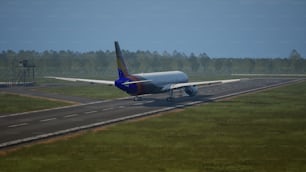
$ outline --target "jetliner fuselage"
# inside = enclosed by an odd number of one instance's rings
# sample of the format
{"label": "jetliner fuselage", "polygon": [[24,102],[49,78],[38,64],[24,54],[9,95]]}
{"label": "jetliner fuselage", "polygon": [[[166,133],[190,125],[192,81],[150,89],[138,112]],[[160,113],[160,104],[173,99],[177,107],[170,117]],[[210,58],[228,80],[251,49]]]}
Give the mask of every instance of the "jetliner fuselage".
{"label": "jetliner fuselage", "polygon": [[[115,81],[115,86],[131,95],[135,96],[144,94],[161,93],[169,91],[171,84],[176,83],[184,83],[188,82],[188,78],[186,74],[184,72],[178,71],[166,71],[168,72],[163,72],[145,73],[129,75],[125,77],[120,78]],[[141,82],[133,84],[124,84],[127,82],[131,82],[133,81],[149,81],[147,82]]]}

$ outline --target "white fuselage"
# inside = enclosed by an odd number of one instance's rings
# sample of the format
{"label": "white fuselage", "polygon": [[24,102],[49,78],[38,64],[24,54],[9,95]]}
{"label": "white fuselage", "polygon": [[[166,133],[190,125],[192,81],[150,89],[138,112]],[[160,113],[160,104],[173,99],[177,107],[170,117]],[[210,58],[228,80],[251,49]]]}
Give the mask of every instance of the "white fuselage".
{"label": "white fuselage", "polygon": [[[184,72],[178,71],[168,71],[166,72],[142,73],[138,74],[133,74],[128,76],[124,78],[119,78],[119,79],[115,81],[115,85],[120,89],[132,95],[140,95],[145,94],[160,93],[164,92],[169,91],[171,85],[179,83],[184,83],[188,82],[188,78],[186,74]],[[128,80],[128,82],[133,81],[149,81],[147,82],[140,82],[133,84],[125,85],[125,84]]]}
{"label": "white fuselage", "polygon": [[147,80],[151,80],[152,84],[156,85],[157,86],[164,86],[168,84],[170,84],[183,83],[188,82],[188,78],[186,74],[184,72],[178,71],[165,71],[167,72],[162,72],[146,73],[134,74],[134,76]]}

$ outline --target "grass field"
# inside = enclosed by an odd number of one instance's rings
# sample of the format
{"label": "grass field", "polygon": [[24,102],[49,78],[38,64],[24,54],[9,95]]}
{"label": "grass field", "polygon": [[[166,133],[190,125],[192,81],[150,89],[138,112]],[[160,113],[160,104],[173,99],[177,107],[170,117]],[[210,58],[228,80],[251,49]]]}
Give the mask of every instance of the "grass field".
{"label": "grass field", "polygon": [[93,85],[87,84],[89,85],[85,85],[67,86],[55,87],[41,88],[40,91],[55,93],[66,95],[75,96],[85,97],[95,99],[110,99],[122,97],[126,97],[128,95],[127,94],[120,90],[116,88],[111,86],[99,85]]}
{"label": "grass field", "polygon": [[159,117],[127,122],[107,127],[100,131],[89,131],[85,134],[74,138],[27,147],[20,150],[4,154],[0,158],[0,171],[121,171],[144,171],[189,172],[201,171],[218,172],[231,171],[235,172],[290,171],[306,171],[306,82],[253,94],[247,95],[232,99],[189,108],[179,111],[167,113]]}
{"label": "grass field", "polygon": [[[67,103],[59,102],[55,101],[51,101],[37,98],[33,98],[16,95],[9,94],[3,93],[0,92],[0,114],[15,113],[19,112],[23,112],[35,110],[39,110],[44,109],[57,107],[61,106],[70,105]],[[1,172],[1,168],[0,170]]]}

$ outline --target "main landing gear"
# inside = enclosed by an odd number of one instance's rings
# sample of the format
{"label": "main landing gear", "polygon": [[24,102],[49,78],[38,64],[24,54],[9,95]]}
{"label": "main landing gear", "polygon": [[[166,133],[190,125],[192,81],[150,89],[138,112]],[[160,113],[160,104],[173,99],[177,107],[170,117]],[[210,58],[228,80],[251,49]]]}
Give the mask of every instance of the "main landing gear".
{"label": "main landing gear", "polygon": [[173,90],[170,90],[169,92],[169,96],[170,97],[166,98],[166,101],[170,102],[174,102],[175,99],[173,94]]}
{"label": "main landing gear", "polygon": [[175,100],[175,98],[173,97],[170,97],[166,98],[166,101],[169,102],[174,102]]}
{"label": "main landing gear", "polygon": [[[169,92],[169,97],[166,98],[166,101],[170,102],[174,102],[175,100],[174,91],[172,88]],[[183,89],[179,89],[178,92],[178,94],[179,92],[178,97],[183,97],[184,95],[184,90]]]}

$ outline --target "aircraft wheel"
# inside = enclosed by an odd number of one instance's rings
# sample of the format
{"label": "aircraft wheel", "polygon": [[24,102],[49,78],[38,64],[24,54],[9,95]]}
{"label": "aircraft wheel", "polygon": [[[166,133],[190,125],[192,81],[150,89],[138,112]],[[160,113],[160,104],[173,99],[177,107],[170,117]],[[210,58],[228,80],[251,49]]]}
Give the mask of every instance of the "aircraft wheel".
{"label": "aircraft wheel", "polygon": [[174,102],[175,99],[173,97],[169,97],[165,100],[168,102]]}

